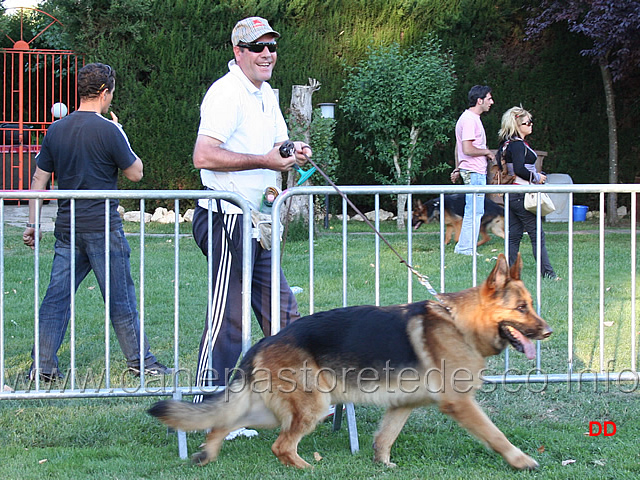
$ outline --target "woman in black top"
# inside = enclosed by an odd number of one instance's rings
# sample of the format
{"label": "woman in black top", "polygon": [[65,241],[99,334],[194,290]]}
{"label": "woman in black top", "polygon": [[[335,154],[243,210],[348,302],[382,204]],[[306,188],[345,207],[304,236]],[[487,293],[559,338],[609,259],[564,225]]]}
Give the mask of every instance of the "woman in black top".
{"label": "woman in black top", "polygon": [[[535,171],[537,155],[533,149],[526,143],[525,139],[532,131],[533,124],[531,114],[521,107],[512,107],[504,113],[499,133],[500,141],[498,152],[498,158],[506,163],[509,175],[516,175],[514,184],[526,185],[530,183],[537,184],[545,183],[546,175]],[[524,193],[514,193],[509,195],[509,235],[508,240],[510,265],[515,262],[523,234],[526,230],[531,241],[534,258],[536,258],[537,248],[537,228],[536,215],[524,209]],[[541,243],[541,270],[543,277],[555,280],[559,280],[550,263],[545,244],[545,234],[541,227],[540,235]]]}

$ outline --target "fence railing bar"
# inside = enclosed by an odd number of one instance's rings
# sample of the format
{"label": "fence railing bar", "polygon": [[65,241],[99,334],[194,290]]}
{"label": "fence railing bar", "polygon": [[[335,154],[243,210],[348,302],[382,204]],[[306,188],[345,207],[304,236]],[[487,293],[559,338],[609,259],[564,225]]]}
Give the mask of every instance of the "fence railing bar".
{"label": "fence railing bar", "polygon": [[5,318],[5,312],[4,295],[1,293],[4,292],[4,274],[5,270],[4,266],[5,246],[5,231],[4,227],[5,223],[5,204],[4,199],[0,199],[0,382],[0,386],[4,387],[5,383],[5,332],[4,328]]}
{"label": "fence railing bar", "polygon": [[605,266],[604,262],[605,256],[604,240],[605,226],[605,202],[604,204],[605,198],[604,192],[600,192],[600,210],[601,214],[599,220],[599,280],[600,284],[599,307],[599,355],[601,372],[604,372],[605,367],[604,354],[604,332],[605,310]]}
{"label": "fence railing bar", "polygon": [[[39,325],[39,291],[40,247],[40,209],[36,208],[35,216],[34,253],[34,338],[34,345],[33,350],[35,357],[33,364],[35,379],[35,386],[36,390],[39,390],[40,384],[39,371],[40,373],[39,356],[39,338],[40,334]],[[72,215],[74,205],[73,201],[71,201],[71,209]],[[72,312],[73,314],[73,301],[72,303]]]}
{"label": "fence railing bar", "polygon": [[140,198],[140,235],[141,239],[140,243],[139,288],[139,303],[138,307],[140,336],[139,337],[139,367],[140,375],[139,377],[140,385],[144,387],[145,373],[145,336],[145,308],[146,304],[145,299],[145,265],[146,261],[145,254],[145,242],[144,242],[146,226],[144,219],[146,208],[145,198]]}
{"label": "fence railing bar", "polygon": [[174,337],[173,341],[174,345],[174,356],[173,367],[176,374],[173,376],[174,386],[177,389],[179,385],[179,374],[180,370],[179,349],[180,305],[180,236],[179,221],[180,203],[179,199],[175,199],[174,204],[175,219],[174,226]]}
{"label": "fence railing bar", "polygon": [[343,301],[342,306],[345,307],[348,305],[348,264],[347,260],[348,230],[348,225],[347,220],[348,216],[347,205],[346,199],[342,198],[342,205],[343,217],[342,222],[343,226],[342,245],[343,276]]}
{"label": "fence railing bar", "polygon": [[[634,194],[631,194],[631,242],[631,252],[630,267],[631,273],[630,277],[631,283],[631,293],[630,297],[631,305],[631,338],[636,339],[637,338],[636,311],[636,301],[637,261],[637,229],[638,207],[637,203],[638,193]],[[635,372],[637,369],[637,354],[636,341],[634,340],[631,346],[631,362],[632,368]]]}
{"label": "fence railing bar", "polygon": [[574,227],[573,222],[573,193],[569,193],[569,211],[568,234],[568,304],[567,308],[568,324],[568,360],[568,373],[572,375],[574,367],[574,333],[573,329],[574,325],[573,312],[573,287],[574,269],[573,265],[574,255],[573,232]]}
{"label": "fence railing bar", "polygon": [[[573,193],[599,193],[600,211],[604,212],[604,192],[630,193],[632,197],[631,204],[631,338],[635,339],[636,328],[635,307],[637,268],[637,224],[636,220],[638,185],[549,185],[544,188],[545,192],[569,193],[569,263],[568,282],[569,291],[568,374],[542,374],[540,359],[536,363],[536,375],[525,378],[549,379],[554,382],[569,381],[636,381],[637,348],[634,339],[631,345],[631,368],[629,372],[605,373],[605,346],[604,323],[605,318],[604,215],[600,215],[599,230],[600,267],[599,302],[600,311],[599,326],[599,341],[600,373],[592,376],[574,373],[573,284]],[[251,251],[252,229],[249,208],[240,197],[229,192],[199,191],[89,191],[75,192],[54,190],[45,192],[27,191],[5,191],[0,193],[0,249],[3,254],[1,261],[0,286],[4,287],[5,198],[13,199],[17,197],[33,199],[70,198],[71,210],[75,214],[75,200],[79,198],[96,198],[104,200],[107,213],[110,198],[123,198],[138,199],[143,213],[146,198],[171,198],[178,212],[180,199],[219,198],[237,202],[243,209],[245,240],[244,251]],[[69,378],[71,388],[59,393],[41,388],[39,375],[27,390],[1,394],[0,399],[39,398],[67,398],[80,397],[166,395],[178,391],[186,395],[199,395],[201,391],[188,393],[191,387],[180,387],[177,377],[173,379],[171,388],[152,389],[145,385],[143,372],[137,389],[111,389],[108,308],[109,303],[105,298],[105,358],[107,386],[94,390],[80,391],[76,385],[75,304],[75,277],[71,283],[72,306],[71,319],[71,365]],[[401,186],[349,186],[342,189],[350,195],[375,194],[376,228],[380,225],[380,195],[405,193],[409,195],[436,193],[442,196],[446,193],[461,193],[469,190],[479,193],[497,193],[505,189],[498,186]],[[179,373],[179,222],[176,214],[174,230],[175,245],[174,262],[174,364]],[[144,362],[145,284],[145,229],[144,218],[141,213],[140,223],[140,315],[141,329],[140,358]],[[39,235],[36,235],[34,266],[34,349],[36,354],[35,367],[39,373],[39,252],[40,248]],[[274,215],[278,214],[280,206],[290,195],[305,194],[309,197],[309,218],[313,218],[313,195],[334,195],[335,191],[328,187],[296,187],[281,194],[274,204]],[[342,242],[343,278],[343,307],[348,305],[348,246],[347,205],[343,198]],[[5,369],[7,368],[5,356],[6,331],[4,327],[6,302],[3,297],[0,301],[0,379],[6,381]],[[243,353],[249,348],[251,343],[250,329],[251,307],[250,296],[243,295]],[[243,283],[246,287],[245,293],[250,293],[251,257],[243,255]],[[379,279],[380,257],[379,244],[376,240],[376,303],[379,304]],[[444,215],[441,209],[441,288],[444,292],[443,259]],[[508,202],[509,192],[542,191],[542,187],[519,186],[510,188],[504,199]],[[408,258],[412,255],[412,231],[409,217],[407,231]],[[279,328],[279,296],[271,304],[276,309],[274,334]],[[310,262],[314,263],[313,229],[310,224]],[[313,267],[310,266],[310,299],[314,302]],[[510,375],[507,381],[511,383],[523,382],[523,376]],[[273,291],[279,291],[279,262],[275,261],[277,286]],[[274,237],[279,234],[280,223],[274,222]],[[280,255],[275,252],[280,242],[274,242],[274,259],[279,260]],[[39,210],[36,214],[36,224],[41,223]],[[509,369],[509,357],[505,354],[505,366]],[[411,299],[412,293],[410,285],[407,296]],[[507,222],[509,213],[507,208],[504,215]],[[538,344],[538,359],[542,358]],[[77,227],[73,222],[72,231]],[[410,273],[408,282],[412,283]]]}
{"label": "fence railing bar", "polygon": [[218,387],[217,389],[213,387],[205,388],[190,386],[184,386],[176,388],[169,385],[161,387],[154,384],[153,387],[148,387],[142,388],[138,385],[129,388],[93,389],[73,390],[69,389],[65,390],[58,390],[48,389],[15,391],[10,393],[4,392],[0,392],[0,400],[54,399],[83,398],[103,398],[165,396],[174,396],[177,392],[184,396],[190,396],[205,395],[220,391],[224,391],[224,386]]}
{"label": "fence railing bar", "polygon": [[637,391],[640,381],[640,374],[630,370],[619,372],[584,373],[564,374],[551,374],[537,373],[533,375],[498,375],[482,376],[484,383],[506,384],[561,383],[578,383],[585,382],[589,383],[602,382],[608,383],[615,382],[633,382],[633,388],[628,391]]}
{"label": "fence railing bar", "polygon": [[[381,262],[380,253],[380,240],[378,236],[374,236],[374,265],[375,305],[380,306],[380,260]],[[380,198],[379,194],[375,194],[374,199],[374,208],[375,214],[374,223],[376,230],[380,230]]]}
{"label": "fence railing bar", "polygon": [[[446,225],[444,221],[445,216],[444,199],[444,193],[440,193],[439,198],[439,213],[441,221],[439,222],[440,234],[440,293],[446,293],[445,272],[445,251],[446,229]],[[455,241],[455,235],[452,240]]]}
{"label": "fence railing bar", "polygon": [[[314,314],[315,290],[314,282],[315,278],[315,248],[314,244],[315,236],[315,231],[314,227],[315,221],[309,221],[308,229],[309,235],[309,282],[308,286],[309,292],[309,314]],[[314,219],[314,210],[313,195],[308,195],[308,205],[309,219]]]}
{"label": "fence railing bar", "polygon": [[[110,247],[110,235],[107,234],[110,228],[110,214],[109,210],[110,200],[105,199],[105,291],[105,316],[104,321],[105,343],[105,361],[106,387],[110,389],[111,385],[110,371],[111,369],[110,354],[110,325],[111,295],[110,280],[111,276]],[[70,231],[75,232],[75,214],[71,214],[71,221],[73,226]],[[75,253],[75,233],[72,237],[72,244],[71,251]],[[75,266],[73,262],[70,269],[72,274],[75,278]],[[75,376],[75,364],[72,363],[72,372]],[[71,332],[75,332],[74,327]],[[71,352],[75,352],[74,347]],[[75,285],[75,281],[71,282]],[[75,306],[75,302],[71,303]],[[75,288],[72,290],[75,292]]]}
{"label": "fence railing bar", "polygon": [[[243,213],[243,236],[242,275],[243,281],[242,312],[242,353],[243,355],[251,348],[251,292],[252,270],[252,245],[253,229],[250,208],[247,202],[242,201],[237,205],[242,207]],[[280,323],[279,313],[276,317],[278,321],[276,322],[279,329]],[[278,244],[281,242],[271,242]],[[275,261],[272,263],[280,263]]]}

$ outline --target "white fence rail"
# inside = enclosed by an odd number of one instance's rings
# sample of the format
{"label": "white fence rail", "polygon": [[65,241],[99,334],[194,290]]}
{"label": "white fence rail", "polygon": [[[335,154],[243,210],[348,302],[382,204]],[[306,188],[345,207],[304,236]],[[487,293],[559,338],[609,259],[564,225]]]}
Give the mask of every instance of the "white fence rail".
{"label": "white fence rail", "polygon": [[[638,382],[636,329],[637,303],[637,196],[640,192],[640,185],[547,185],[540,186],[509,186],[508,193],[543,191],[569,195],[569,219],[566,232],[568,242],[567,277],[558,288],[567,290],[567,338],[566,369],[549,371],[544,368],[545,357],[539,353],[534,371],[524,375],[512,373],[508,353],[504,359],[504,373],[485,377],[488,382],[500,383],[601,382],[621,381]],[[575,327],[573,295],[580,286],[580,279],[573,274],[574,242],[573,195],[577,193],[599,194],[600,211],[604,211],[605,195],[612,192],[630,196],[629,261],[629,293],[620,308],[629,316],[628,345],[629,358],[625,360],[625,369],[608,370],[605,355],[606,298],[608,294],[605,279],[605,240],[608,235],[603,216],[600,217],[597,234],[599,245],[598,253],[599,285],[597,298],[592,298],[599,306],[598,369],[592,372],[577,371],[574,356]],[[110,376],[109,319],[105,313],[105,378],[98,388],[87,388],[75,375],[76,326],[72,316],[69,330],[70,374],[62,389],[53,390],[49,384],[41,385],[38,379],[12,391],[0,391],[0,400],[171,395],[177,398],[198,393],[182,365],[182,353],[179,349],[181,328],[180,293],[182,282],[180,257],[182,241],[193,242],[181,235],[177,218],[171,238],[174,245],[174,271],[161,272],[160,278],[173,288],[173,298],[166,297],[166,302],[173,306],[173,323],[166,328],[172,328],[173,363],[176,373],[169,384],[149,388],[143,374],[136,385],[116,385]],[[105,199],[105,208],[110,198],[138,200],[141,212],[145,210],[146,202],[153,199],[173,200],[176,212],[180,210],[181,201],[202,198],[229,200],[243,208],[244,250],[249,252],[251,239],[257,235],[250,222],[249,207],[238,195],[227,192],[201,191],[78,191],[16,192],[0,192],[0,287],[2,292],[9,292],[15,287],[5,280],[5,257],[19,255],[27,259],[32,253],[28,249],[13,251],[8,247],[9,237],[22,234],[10,230],[6,222],[9,206],[6,199]],[[361,196],[373,196],[376,214],[374,224],[380,227],[379,208],[381,196],[408,194],[410,206],[413,197],[472,192],[481,193],[500,193],[505,187],[496,187],[438,186],[346,186],[340,189],[352,199]],[[0,295],[0,385],[10,385],[16,378],[14,360],[19,354],[6,358],[12,343],[7,327],[12,321],[11,305],[6,302],[9,295]],[[145,314],[147,275],[153,260],[146,256],[146,228],[141,214],[140,220],[139,265],[132,265],[132,269],[139,268],[139,303],[141,330],[145,330]],[[306,195],[311,201],[310,218],[314,218],[314,199],[323,200],[326,195],[337,196],[335,189],[328,187],[297,187],[286,191],[277,198],[273,208],[274,216],[282,214],[287,199],[294,195]],[[244,324],[243,351],[251,345],[250,260],[246,255],[243,259],[243,318]],[[432,281],[443,292],[446,286],[444,226],[440,223],[439,265],[432,261],[422,274],[432,275]],[[41,255],[51,256],[50,252],[42,253],[37,241],[34,260],[33,340],[38,345],[37,325],[40,296]],[[342,222],[342,306],[349,305],[348,266],[349,235],[345,215]],[[312,223],[309,230],[308,312],[313,313],[315,309],[315,270],[314,251],[315,229]],[[375,288],[375,303],[380,304],[381,249],[380,242],[377,237],[374,246]],[[414,259],[413,242],[414,234],[408,217],[406,233],[406,261],[412,265]],[[407,294],[406,301],[413,302],[414,288],[423,288],[415,283],[408,270],[406,276]],[[538,268],[537,284],[531,289],[540,311],[542,286]],[[272,290],[279,292],[279,261],[273,263]],[[474,256],[468,259],[472,264],[472,281],[475,286],[478,259]],[[273,242],[273,259],[281,259],[281,244]],[[272,312],[279,312],[279,296],[272,297]],[[277,239],[282,227],[276,222],[273,228],[273,237]],[[23,351],[23,364],[29,359],[29,351]],[[275,333],[280,325],[276,320],[271,327]],[[346,215],[348,205],[342,200],[342,210]],[[197,295],[205,295],[202,288],[197,288]],[[209,266],[208,273],[210,284],[211,270]],[[197,350],[197,344],[188,347]]]}
{"label": "white fence rail", "polygon": [[[535,185],[525,186],[511,185],[507,187],[498,185],[482,186],[349,186],[339,187],[341,191],[352,199],[358,196],[368,195],[375,197],[375,227],[380,225],[379,212],[380,196],[405,194],[409,196],[407,204],[411,205],[413,195],[441,195],[459,193],[505,193],[505,205],[509,203],[509,194],[542,191],[549,193],[566,194],[568,198],[568,215],[567,232],[568,240],[567,279],[559,288],[567,288],[567,336],[566,371],[543,371],[544,358],[540,351],[540,342],[537,342],[536,368],[525,374],[512,374],[508,349],[505,353],[502,374],[484,376],[486,382],[496,383],[617,382],[632,382],[637,388],[640,377],[637,368],[637,270],[637,199],[640,192],[640,185],[611,185],[605,184],[583,185],[548,185],[541,186]],[[605,239],[607,235],[604,215],[599,216],[598,236],[599,244],[598,255],[599,285],[597,302],[599,306],[598,329],[598,347],[599,359],[597,371],[576,371],[574,355],[575,326],[573,294],[580,286],[580,279],[574,275],[574,246],[573,195],[577,193],[597,194],[599,198],[599,212],[605,212],[605,195],[612,193],[630,196],[629,266],[628,278],[630,286],[625,308],[630,326],[628,333],[629,352],[628,367],[617,371],[608,371],[605,359],[605,300],[607,293],[605,278]],[[337,195],[333,187],[299,187],[286,191],[276,199],[273,209],[275,218],[283,211],[286,200],[293,195],[308,195],[310,206],[314,196]],[[440,292],[445,292],[445,250],[444,201],[440,201],[440,262],[438,266],[431,264],[422,274],[440,274]],[[348,250],[347,221],[347,201],[342,199],[343,233],[343,269],[342,273],[343,307],[348,305],[348,274],[347,255]],[[310,312],[314,312],[314,229],[309,227],[309,282]],[[375,293],[376,305],[380,300],[380,241],[376,237],[375,248]],[[405,261],[413,266],[413,248],[411,219],[409,214],[406,224],[407,246]],[[538,261],[535,290],[529,286],[537,301],[537,308],[540,315],[542,296],[540,266]],[[414,285],[411,272],[407,270],[407,302],[413,301]],[[273,264],[272,277],[273,290],[277,292],[279,287],[278,266]],[[505,234],[504,249],[508,253],[508,241],[509,209],[505,208]],[[477,285],[477,258],[474,254],[470,260],[472,264],[472,284]],[[273,244],[273,258],[280,258],[280,244]],[[278,299],[276,295],[272,299],[272,312],[279,311]],[[538,212],[537,219],[539,236],[542,218]],[[273,235],[277,238],[280,226],[275,224]],[[274,323],[271,331],[277,331],[278,325]],[[309,215],[312,219],[314,211],[310,210]]]}
{"label": "white fence rail", "polygon": [[[8,314],[4,295],[0,296],[0,385],[7,385],[14,390],[0,392],[0,399],[73,398],[138,396],[192,393],[192,386],[181,385],[180,376],[189,370],[182,367],[179,348],[180,314],[179,300],[181,287],[180,264],[180,249],[182,237],[179,227],[177,214],[171,239],[174,245],[174,272],[167,272],[163,279],[169,286],[173,282],[173,299],[166,302],[173,303],[173,324],[166,327],[173,327],[173,365],[175,373],[170,384],[148,388],[143,370],[138,385],[114,385],[111,376],[111,356],[109,344],[110,321],[108,313],[109,299],[111,295],[109,283],[105,286],[105,348],[104,371],[98,372],[99,386],[87,388],[86,382],[77,382],[76,347],[75,292],[72,286],[71,317],[69,323],[70,367],[65,371],[69,373],[61,389],[52,389],[52,384],[41,384],[39,375],[32,381],[25,380],[26,371],[16,373],[14,366],[7,363],[6,348],[9,341],[6,325],[11,322],[16,323]],[[28,191],[12,192],[0,192],[0,278],[0,292],[10,291],[14,287],[5,281],[5,257],[7,253],[7,222],[9,209],[17,207],[7,204],[4,199],[71,199],[72,213],[77,199],[104,199],[106,212],[111,198],[139,200],[139,211],[144,213],[146,200],[153,199],[174,200],[174,212],[180,212],[180,200],[193,200],[204,198],[213,201],[217,199],[228,200],[243,209],[244,249],[250,251],[252,228],[248,204],[238,195],[230,192],[194,191],[60,191],[34,192]],[[138,303],[141,337],[145,335],[145,290],[147,271],[154,262],[146,257],[146,229],[144,217],[141,213],[139,224],[140,231],[139,298]],[[250,257],[243,256],[243,282],[246,286],[243,297],[243,351],[247,350],[251,345],[250,328],[251,309],[250,300]],[[41,256],[39,235],[36,235],[34,262],[34,273],[33,337],[36,350],[39,343],[38,319],[40,298]],[[24,256],[25,262],[33,254],[26,246],[14,255]],[[207,284],[211,284],[211,268],[209,264]],[[144,358],[143,345],[141,341],[139,358]],[[10,379],[6,374],[7,369],[13,372]],[[23,389],[15,388],[24,380]],[[29,358],[29,351],[24,351],[24,357]],[[40,224],[39,213],[35,223]],[[105,229],[109,228],[107,216]],[[109,258],[108,248],[105,257]],[[136,266],[132,264],[132,273]],[[207,288],[210,297],[211,288]],[[36,365],[38,356],[36,351]]]}

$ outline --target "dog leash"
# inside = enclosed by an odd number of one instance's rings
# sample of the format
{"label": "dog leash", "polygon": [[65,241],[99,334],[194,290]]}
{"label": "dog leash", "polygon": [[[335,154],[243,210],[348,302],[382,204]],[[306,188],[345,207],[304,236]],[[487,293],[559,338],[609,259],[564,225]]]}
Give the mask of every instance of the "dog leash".
{"label": "dog leash", "polygon": [[363,219],[366,223],[374,232],[389,248],[399,259],[401,263],[406,265],[410,272],[416,276],[420,284],[424,286],[438,301],[442,301],[439,295],[429,281],[427,276],[419,272],[402,257],[396,250],[376,228],[370,221],[336,185],[316,163],[303,152],[302,154],[306,159],[323,177],[336,191]]}

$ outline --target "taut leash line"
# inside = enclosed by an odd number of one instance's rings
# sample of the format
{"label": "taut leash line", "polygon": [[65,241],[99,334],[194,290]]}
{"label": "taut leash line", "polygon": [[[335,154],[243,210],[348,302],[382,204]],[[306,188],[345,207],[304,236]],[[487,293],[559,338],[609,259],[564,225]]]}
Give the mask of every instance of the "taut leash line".
{"label": "taut leash line", "polygon": [[304,153],[303,154],[306,159],[323,177],[336,191],[351,207],[355,211],[362,217],[365,222],[374,232],[389,248],[399,259],[401,263],[405,264],[410,271],[418,278],[419,283],[425,287],[438,301],[441,301],[439,295],[430,283],[427,276],[420,273],[402,257],[386,239],[375,227],[370,221],[336,185],[316,163]]}

